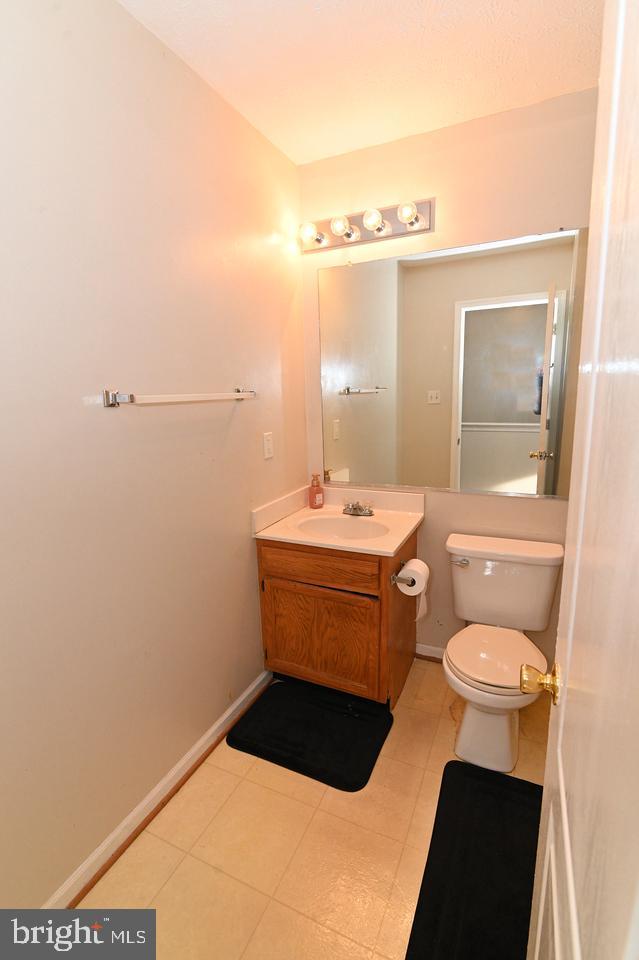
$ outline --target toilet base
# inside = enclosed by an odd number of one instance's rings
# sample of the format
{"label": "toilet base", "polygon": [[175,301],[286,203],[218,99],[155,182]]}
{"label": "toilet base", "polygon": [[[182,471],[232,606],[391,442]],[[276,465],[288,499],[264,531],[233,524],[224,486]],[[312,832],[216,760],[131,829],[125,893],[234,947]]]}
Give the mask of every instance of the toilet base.
{"label": "toilet base", "polygon": [[512,771],[517,761],[518,755],[519,710],[500,710],[481,706],[466,700],[464,716],[454,747],[455,753],[460,759],[494,771],[508,773]]}

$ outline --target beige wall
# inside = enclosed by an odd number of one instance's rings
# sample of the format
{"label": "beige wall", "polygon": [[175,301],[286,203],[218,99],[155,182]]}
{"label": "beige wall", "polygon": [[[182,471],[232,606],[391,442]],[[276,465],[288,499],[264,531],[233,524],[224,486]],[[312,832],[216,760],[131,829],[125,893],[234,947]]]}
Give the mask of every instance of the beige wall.
{"label": "beige wall", "polygon": [[435,231],[427,234],[308,255],[303,258],[309,446],[309,467],[320,469],[322,460],[317,289],[317,270],[332,265],[414,253],[584,226],[588,223],[596,107],[596,90],[589,90],[428,133],[301,166],[303,219],[309,219],[362,210],[367,206],[391,204],[405,198],[436,197]]}
{"label": "beige wall", "polygon": [[[397,483],[397,345],[398,263],[394,260],[327,269],[319,272],[319,294],[321,307],[323,424],[325,467],[335,472],[348,469],[351,483],[375,481],[379,483]],[[365,389],[380,386],[386,388],[376,394],[344,396],[338,392],[348,385]],[[339,420],[339,439],[333,439],[333,422]]]}
{"label": "beige wall", "polygon": [[[546,291],[553,280],[559,290],[570,290],[574,238],[570,237],[547,244],[533,245],[522,250],[508,250],[481,256],[439,260],[413,261],[401,265],[400,278],[402,308],[400,317],[401,343],[398,378],[401,388],[400,410],[410,415],[400,416],[399,477],[403,483],[443,487],[450,486],[450,467],[455,309],[456,302]],[[425,404],[427,389],[440,389],[441,403],[436,405]]]}
{"label": "beige wall", "polygon": [[[586,225],[588,221],[596,104],[596,90],[587,90],[430,132],[311,163],[301,167],[303,219],[312,219],[397,203],[403,199],[436,198],[435,232],[425,236],[428,250]],[[388,242],[379,245],[387,256]],[[421,243],[419,236],[411,240]]]}
{"label": "beige wall", "polygon": [[[0,359],[3,392],[2,629],[0,727],[3,731],[0,906],[40,905],[213,723],[262,670],[256,573],[248,510],[305,481],[302,340],[298,310],[298,265],[276,241],[299,222],[296,168],[113,0],[25,0],[4,5],[0,58],[2,153],[3,342]],[[220,391],[240,384],[256,388],[260,398],[241,404],[104,410],[98,392],[105,386],[144,393]],[[274,433],[275,458],[262,460],[262,432]]]}

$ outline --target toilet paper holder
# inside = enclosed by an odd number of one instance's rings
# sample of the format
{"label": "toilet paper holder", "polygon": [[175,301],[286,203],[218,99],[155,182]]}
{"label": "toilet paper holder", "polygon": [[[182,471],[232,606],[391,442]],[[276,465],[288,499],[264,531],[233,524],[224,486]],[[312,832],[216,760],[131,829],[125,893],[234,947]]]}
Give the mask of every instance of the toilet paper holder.
{"label": "toilet paper holder", "polygon": [[[398,574],[393,573],[390,578],[391,584],[395,585],[399,583],[406,585],[410,587],[414,587],[416,582],[414,578],[405,576]],[[403,567],[406,563],[402,562],[401,567]]]}

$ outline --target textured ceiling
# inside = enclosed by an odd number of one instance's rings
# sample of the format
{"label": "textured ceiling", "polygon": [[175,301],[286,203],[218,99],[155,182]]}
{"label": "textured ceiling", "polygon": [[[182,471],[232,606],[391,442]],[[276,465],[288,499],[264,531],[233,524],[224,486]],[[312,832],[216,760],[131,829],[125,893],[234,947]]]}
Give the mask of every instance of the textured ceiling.
{"label": "textured ceiling", "polygon": [[189,64],[257,128],[295,162],[303,163],[521,106],[597,85],[602,0],[120,0],[123,6]]}

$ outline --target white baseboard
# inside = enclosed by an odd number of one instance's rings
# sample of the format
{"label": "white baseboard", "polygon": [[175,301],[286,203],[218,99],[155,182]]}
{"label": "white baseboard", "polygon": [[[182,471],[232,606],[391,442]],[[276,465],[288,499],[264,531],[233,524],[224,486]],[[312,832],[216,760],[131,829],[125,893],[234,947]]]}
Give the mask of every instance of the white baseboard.
{"label": "white baseboard", "polygon": [[52,895],[43,906],[43,909],[66,908],[70,902],[98,871],[101,867],[170,791],[181,778],[232,724],[238,715],[243,712],[248,702],[264,687],[270,682],[271,674],[264,670],[235,701],[227,710],[203,735],[147,795],[102,842]]}
{"label": "white baseboard", "polygon": [[443,658],[444,649],[435,646],[417,643],[416,646],[416,653],[419,655],[442,660]]}

